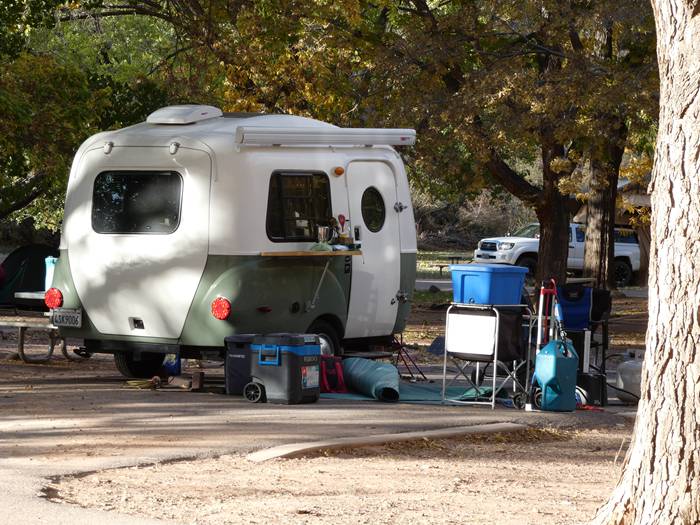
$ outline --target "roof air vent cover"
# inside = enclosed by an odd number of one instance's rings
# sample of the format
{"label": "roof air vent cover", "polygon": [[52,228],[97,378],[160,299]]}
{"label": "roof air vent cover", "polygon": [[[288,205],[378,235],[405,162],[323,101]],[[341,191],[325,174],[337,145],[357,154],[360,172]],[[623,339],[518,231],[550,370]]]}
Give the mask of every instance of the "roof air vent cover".
{"label": "roof air vent cover", "polygon": [[147,123],[154,124],[168,124],[181,125],[190,124],[205,120],[223,116],[222,111],[218,108],[212,106],[202,105],[179,105],[175,106],[170,106],[159,109],[152,113],[147,118]]}

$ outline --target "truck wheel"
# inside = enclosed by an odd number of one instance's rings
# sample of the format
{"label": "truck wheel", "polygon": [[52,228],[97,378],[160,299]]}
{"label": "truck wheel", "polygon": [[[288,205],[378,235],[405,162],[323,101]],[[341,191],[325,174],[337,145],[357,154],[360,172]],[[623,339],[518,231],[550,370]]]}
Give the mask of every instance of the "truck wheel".
{"label": "truck wheel", "polygon": [[316,334],[319,336],[321,351],[321,355],[327,355],[329,356],[340,355],[340,343],[338,335],[334,327],[328,322],[322,319],[316,319],[308,329],[306,333]]}
{"label": "truck wheel", "polygon": [[615,282],[618,287],[623,287],[627,286],[631,283],[633,271],[629,263],[624,260],[619,259],[614,261],[614,276]]}
{"label": "truck wheel", "polygon": [[527,276],[528,280],[534,280],[535,275],[537,266],[537,261],[536,257],[529,255],[522,255],[516,262],[516,266],[526,267],[528,270]]}
{"label": "truck wheel", "polygon": [[119,372],[126,377],[133,378],[150,378],[157,375],[162,366],[166,354],[144,352],[141,354],[141,359],[136,361],[132,353],[122,352],[118,352],[114,354],[115,365]]}

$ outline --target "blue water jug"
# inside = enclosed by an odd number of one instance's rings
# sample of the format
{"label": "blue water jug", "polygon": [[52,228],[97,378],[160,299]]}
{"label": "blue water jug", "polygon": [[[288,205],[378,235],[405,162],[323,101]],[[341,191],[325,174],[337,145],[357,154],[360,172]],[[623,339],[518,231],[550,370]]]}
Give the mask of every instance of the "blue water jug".
{"label": "blue water jug", "polygon": [[535,371],[533,383],[539,385],[542,391],[541,396],[540,409],[548,411],[574,411],[576,407],[576,387],[578,363],[578,356],[571,342],[567,341],[552,340],[543,347],[537,355],[535,361]]}
{"label": "blue water jug", "polygon": [[51,256],[45,257],[45,285],[44,290],[48,290],[51,287],[53,279],[54,271],[58,258]]}

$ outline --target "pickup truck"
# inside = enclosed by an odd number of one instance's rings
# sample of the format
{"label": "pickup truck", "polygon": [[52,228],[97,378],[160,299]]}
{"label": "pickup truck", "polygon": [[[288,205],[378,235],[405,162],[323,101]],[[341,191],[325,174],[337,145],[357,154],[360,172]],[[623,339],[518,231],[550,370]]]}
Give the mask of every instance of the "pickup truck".
{"label": "pickup truck", "polygon": [[[474,262],[483,262],[523,266],[529,268],[529,273],[533,274],[537,264],[537,260],[539,244],[539,223],[532,223],[524,227],[511,236],[482,239],[478,244],[477,249],[474,253]],[[615,228],[614,267],[615,279],[618,286],[628,286],[632,281],[634,272],[640,271],[640,252],[638,240],[635,232],[628,228]],[[571,223],[569,230],[569,249],[567,265],[568,269],[575,272],[583,269],[584,256],[585,224]]]}

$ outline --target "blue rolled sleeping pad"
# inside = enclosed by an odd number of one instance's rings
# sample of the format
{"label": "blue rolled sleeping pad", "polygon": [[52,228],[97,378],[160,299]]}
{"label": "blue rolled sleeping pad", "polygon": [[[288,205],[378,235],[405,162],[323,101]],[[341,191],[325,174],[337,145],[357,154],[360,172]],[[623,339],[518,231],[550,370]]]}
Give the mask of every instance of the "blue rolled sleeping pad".
{"label": "blue rolled sleeping pad", "polygon": [[342,361],[343,375],[346,386],[351,390],[384,402],[397,402],[399,398],[399,373],[397,368],[393,365],[362,358],[349,358]]}

